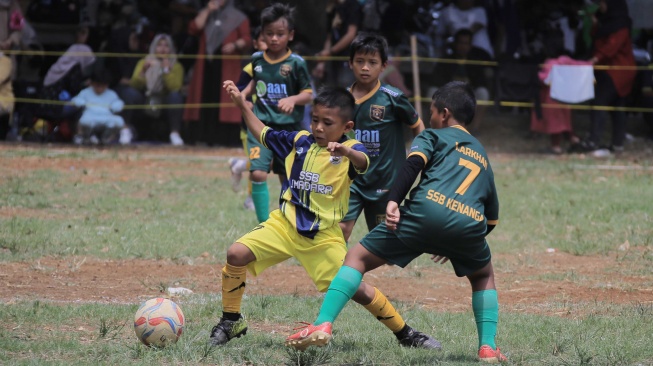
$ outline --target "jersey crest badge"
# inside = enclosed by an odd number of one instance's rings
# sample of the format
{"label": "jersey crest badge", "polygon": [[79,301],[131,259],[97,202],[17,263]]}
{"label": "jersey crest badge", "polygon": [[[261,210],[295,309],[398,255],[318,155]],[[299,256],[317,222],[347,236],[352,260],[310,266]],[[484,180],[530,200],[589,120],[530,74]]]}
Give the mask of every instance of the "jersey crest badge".
{"label": "jersey crest badge", "polygon": [[267,92],[267,87],[265,83],[261,80],[258,80],[256,84],[256,92],[257,96],[261,98],[265,96]]}
{"label": "jersey crest badge", "polygon": [[258,73],[262,72],[262,67],[261,65],[257,65],[254,69],[254,71]]}
{"label": "jersey crest badge", "polygon": [[298,156],[302,154],[304,150],[303,151],[303,147],[300,147],[296,149],[296,153]]}
{"label": "jersey crest badge", "polygon": [[292,70],[292,68],[290,64],[282,64],[280,67],[279,72],[281,76],[285,77],[289,76]]}
{"label": "jersey crest badge", "polygon": [[331,156],[330,159],[330,163],[334,165],[337,165],[341,163],[342,161],[342,157]]}
{"label": "jersey crest badge", "polygon": [[370,110],[370,118],[373,120],[378,121],[382,121],[384,117],[385,113],[385,107],[383,106],[375,105],[371,105]]}

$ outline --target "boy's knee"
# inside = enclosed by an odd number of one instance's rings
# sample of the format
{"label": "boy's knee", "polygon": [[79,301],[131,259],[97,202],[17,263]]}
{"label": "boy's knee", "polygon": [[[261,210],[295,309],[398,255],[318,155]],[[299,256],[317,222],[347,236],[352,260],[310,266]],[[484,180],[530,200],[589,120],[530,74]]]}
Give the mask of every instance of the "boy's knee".
{"label": "boy's knee", "polygon": [[257,170],[250,172],[250,177],[251,181],[256,182],[265,182],[267,179],[267,172],[258,170]]}
{"label": "boy's knee", "polygon": [[244,266],[248,264],[256,259],[254,255],[250,249],[246,246],[240,243],[233,243],[229,248],[227,252],[227,263],[234,266]]}

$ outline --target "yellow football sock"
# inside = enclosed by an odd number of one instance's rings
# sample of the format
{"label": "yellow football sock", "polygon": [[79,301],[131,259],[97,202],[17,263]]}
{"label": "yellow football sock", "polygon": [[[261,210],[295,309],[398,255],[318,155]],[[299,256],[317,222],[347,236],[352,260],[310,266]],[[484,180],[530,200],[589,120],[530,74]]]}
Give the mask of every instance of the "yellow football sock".
{"label": "yellow football sock", "polygon": [[246,266],[233,266],[226,264],[222,271],[222,290],[223,312],[234,313],[240,313],[242,298],[245,290],[246,282]]}
{"label": "yellow football sock", "polygon": [[394,333],[398,332],[404,327],[405,323],[402,317],[395,309],[385,296],[385,295],[375,288],[375,294],[374,298],[370,304],[364,306],[368,311],[374,315],[377,319]]}

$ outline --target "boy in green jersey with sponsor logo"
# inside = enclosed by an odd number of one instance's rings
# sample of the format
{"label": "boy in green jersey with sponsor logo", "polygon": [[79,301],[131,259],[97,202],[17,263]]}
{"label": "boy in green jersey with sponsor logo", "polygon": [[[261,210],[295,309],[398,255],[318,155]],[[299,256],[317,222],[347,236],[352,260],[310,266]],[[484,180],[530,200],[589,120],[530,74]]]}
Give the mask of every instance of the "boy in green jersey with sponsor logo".
{"label": "boy in green jersey with sponsor logo", "polygon": [[[252,80],[243,93],[255,93],[254,113],[264,124],[276,130],[300,131],[304,112],[304,105],[311,103],[313,93],[310,76],[305,60],[288,49],[288,43],[293,40],[294,34],[293,9],[284,4],[276,3],[262,10],[261,16],[262,36],[268,49],[252,54]],[[248,132],[247,145],[250,163],[250,179],[252,183],[252,197],[258,222],[266,221],[269,215],[269,193],[267,185],[267,177],[271,168],[283,181],[286,174],[282,160],[275,157],[270,150],[257,141],[257,137]]]}
{"label": "boy in green jersey with sponsor logo", "polygon": [[[270,214],[270,218],[237,240],[227,251],[227,262],[222,271],[222,290],[223,316],[211,332],[210,341],[211,345],[220,345],[247,332],[247,324],[241,314],[241,304],[245,288],[247,271],[256,276],[269,267],[293,257],[302,264],[319,291],[325,291],[341,266],[347,250],[339,223],[348,210],[350,186],[357,175],[365,173],[369,164],[366,148],[359,142],[346,136],[354,126],[352,119],[355,98],[344,88],[328,88],[321,90],[313,102],[311,126],[311,131],[277,131],[263,124],[246,105],[244,98],[232,81],[225,81],[224,86],[242,112],[249,131],[267,148],[283,159],[288,176],[283,182],[279,208]],[[372,286],[362,283],[353,298],[391,330],[397,329],[395,334],[403,346],[426,348],[439,348],[439,343],[426,335],[409,327],[382,294]]]}
{"label": "boy in green jersey with sponsor logo", "polygon": [[[415,138],[401,172],[391,190],[386,209],[386,224],[377,226],[358,243],[348,251],[343,265],[330,285],[316,321],[302,331],[287,337],[286,344],[301,350],[311,345],[325,345],[331,338],[332,324],[361,283],[363,274],[387,263],[404,267],[423,253],[432,254],[433,261],[444,263],[450,260],[458,277],[466,276],[472,288],[472,306],[477,326],[479,344],[478,357],[481,362],[495,363],[507,360],[495,343],[499,307],[490,250],[485,238],[498,222],[499,205],[492,169],[483,146],[465,128],[473,120],[476,103],[473,91],[468,84],[454,81],[447,84],[434,93],[431,108],[431,127]],[[421,172],[420,182],[411,192],[403,207],[398,207]]]}
{"label": "boy in green jersey with sponsor logo", "polygon": [[399,89],[380,82],[379,77],[386,67],[388,59],[388,48],[386,40],[381,35],[361,33],[350,44],[350,67],[356,80],[349,89],[356,101],[354,137],[366,146],[370,157],[370,166],[367,174],[358,177],[352,185],[349,206],[349,211],[340,224],[347,242],[358,217],[364,210],[368,231],[385,220],[385,208],[387,203],[389,190],[392,186],[406,157],[406,149],[404,135],[405,126],[409,127],[414,137],[424,130],[424,124],[407,98]]}

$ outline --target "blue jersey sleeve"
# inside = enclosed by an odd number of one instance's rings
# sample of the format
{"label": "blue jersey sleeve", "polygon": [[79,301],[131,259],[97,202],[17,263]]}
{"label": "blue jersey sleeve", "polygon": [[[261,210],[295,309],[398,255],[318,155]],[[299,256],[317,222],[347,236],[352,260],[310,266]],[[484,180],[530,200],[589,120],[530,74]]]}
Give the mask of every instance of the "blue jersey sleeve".
{"label": "blue jersey sleeve", "polygon": [[295,139],[298,131],[276,131],[266,126],[261,133],[261,140],[264,146],[272,151],[276,155],[284,158],[289,155],[294,148]]}

